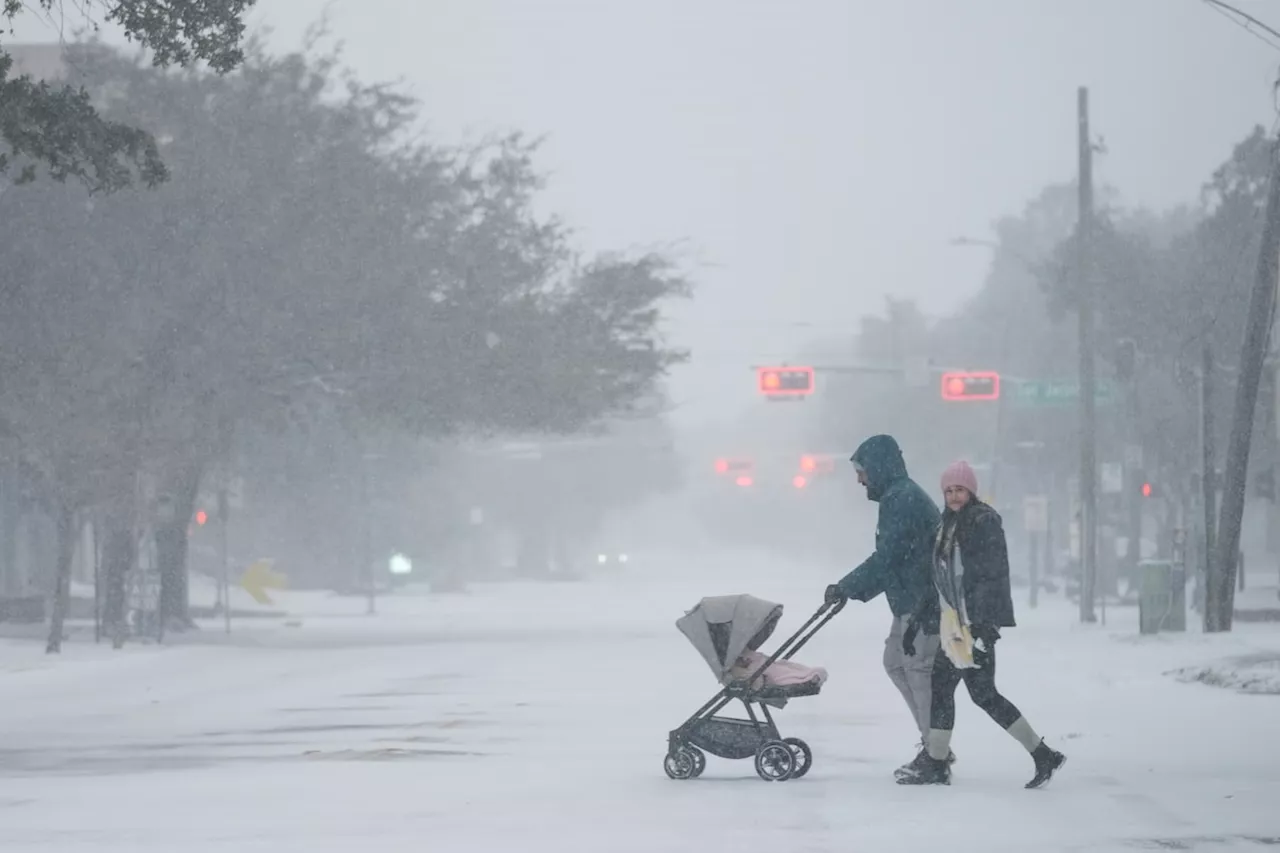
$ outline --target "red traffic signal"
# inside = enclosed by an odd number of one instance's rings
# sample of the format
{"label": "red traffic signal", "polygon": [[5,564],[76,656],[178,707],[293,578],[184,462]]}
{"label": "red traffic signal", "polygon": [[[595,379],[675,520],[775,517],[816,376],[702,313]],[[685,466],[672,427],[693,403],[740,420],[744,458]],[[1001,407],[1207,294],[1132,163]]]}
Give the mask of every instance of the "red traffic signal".
{"label": "red traffic signal", "polygon": [[757,368],[759,392],[767,396],[799,396],[813,394],[814,382],[814,368],[809,365],[799,367],[765,367]]}
{"label": "red traffic signal", "polygon": [[1144,498],[1148,498],[1152,496],[1153,492],[1153,486],[1149,483],[1143,483],[1142,488],[1142,494]]}
{"label": "red traffic signal", "polygon": [[951,372],[943,374],[941,382],[941,396],[944,401],[990,401],[1000,399],[1000,378],[997,372]]}
{"label": "red traffic signal", "polygon": [[205,525],[208,519],[208,516],[205,510],[201,509],[195,513],[195,520],[197,525],[201,526]]}
{"label": "red traffic signal", "polygon": [[716,474],[725,474],[733,472],[750,472],[754,466],[752,461],[748,459],[721,458],[716,460],[715,467]]}
{"label": "red traffic signal", "polygon": [[832,473],[835,469],[835,459],[828,455],[815,455],[809,454],[801,457],[799,466],[801,472],[806,474],[823,473]]}

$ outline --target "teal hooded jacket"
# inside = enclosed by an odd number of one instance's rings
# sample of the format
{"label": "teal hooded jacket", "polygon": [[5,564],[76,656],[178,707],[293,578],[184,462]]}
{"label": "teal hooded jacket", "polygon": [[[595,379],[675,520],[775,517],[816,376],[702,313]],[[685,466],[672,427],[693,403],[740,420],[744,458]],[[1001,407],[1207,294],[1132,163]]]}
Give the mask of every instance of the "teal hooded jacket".
{"label": "teal hooded jacket", "polygon": [[[875,552],[836,584],[841,592],[850,599],[866,601],[884,593],[893,615],[911,616],[931,589],[933,552],[940,516],[938,507],[925,491],[909,477],[900,447],[890,435],[876,435],[863,442],[853,454],[852,461],[865,472],[868,499],[879,503]],[[931,623],[919,625],[924,633],[938,633],[936,612]]]}

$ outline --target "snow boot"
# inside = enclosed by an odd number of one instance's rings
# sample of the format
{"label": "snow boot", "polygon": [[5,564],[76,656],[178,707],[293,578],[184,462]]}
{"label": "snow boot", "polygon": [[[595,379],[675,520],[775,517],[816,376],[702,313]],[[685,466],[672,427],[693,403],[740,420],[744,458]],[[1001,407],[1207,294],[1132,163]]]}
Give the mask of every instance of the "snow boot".
{"label": "snow boot", "polygon": [[[929,758],[926,746],[922,743],[918,745],[918,751],[915,757],[909,762],[897,768],[894,772],[895,777],[899,778],[905,775],[909,775],[918,771],[924,761]],[[949,751],[947,762],[948,765],[954,764],[957,759],[953,751]]]}
{"label": "snow boot", "polygon": [[913,759],[897,768],[894,772],[895,777],[900,778],[904,776],[914,774],[919,768],[924,760],[928,758],[927,750],[923,744],[918,744],[918,750]]}
{"label": "snow boot", "polygon": [[1031,754],[1035,765],[1035,776],[1025,785],[1028,790],[1042,787],[1050,781],[1055,771],[1063,766],[1066,761],[1065,755],[1048,747],[1042,740]]}
{"label": "snow boot", "polygon": [[901,785],[950,785],[951,779],[951,767],[948,760],[941,760],[930,758],[926,752],[915,771],[898,776],[896,782]]}

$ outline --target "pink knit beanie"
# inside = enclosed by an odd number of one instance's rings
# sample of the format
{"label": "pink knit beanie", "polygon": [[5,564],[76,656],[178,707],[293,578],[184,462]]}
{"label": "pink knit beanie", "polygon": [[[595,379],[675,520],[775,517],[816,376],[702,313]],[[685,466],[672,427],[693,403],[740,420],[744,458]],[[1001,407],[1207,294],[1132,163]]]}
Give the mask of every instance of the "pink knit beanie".
{"label": "pink knit beanie", "polygon": [[940,480],[943,491],[952,486],[960,486],[965,488],[972,496],[977,497],[978,489],[976,474],[966,461],[961,460],[953,463],[945,469]]}

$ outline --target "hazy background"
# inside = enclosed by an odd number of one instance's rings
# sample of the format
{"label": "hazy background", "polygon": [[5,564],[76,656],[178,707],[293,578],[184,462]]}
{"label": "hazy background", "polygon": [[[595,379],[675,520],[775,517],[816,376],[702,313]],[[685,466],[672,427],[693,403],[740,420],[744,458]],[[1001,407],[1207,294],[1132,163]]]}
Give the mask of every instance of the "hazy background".
{"label": "hazy background", "polygon": [[700,262],[698,297],[681,310],[673,334],[694,348],[694,362],[673,378],[677,423],[712,418],[729,406],[753,401],[752,358],[781,359],[814,331],[831,332],[882,305],[884,292],[918,299],[929,314],[943,314],[977,290],[990,258],[988,253],[947,246],[955,235],[985,236],[990,220],[1017,209],[1047,181],[1072,177],[1075,167],[1075,87],[1092,85],[1093,122],[1109,153],[1098,159],[1098,182],[1115,184],[1129,201],[1162,208],[1194,197],[1202,181],[1250,123],[1272,121],[1276,52],[1197,0],[947,0],[894,2],[713,0],[631,3],[594,0],[477,0],[419,3],[397,0],[265,0],[253,18],[274,28],[281,46],[298,42],[304,28],[327,8],[350,62],[368,78],[404,78],[429,106],[433,131],[443,138],[474,138],[511,127],[547,137],[542,163],[554,173],[547,197],[593,248],[656,240],[687,240],[688,255]]}
{"label": "hazy background", "polygon": [[[806,337],[855,327],[858,314],[881,309],[885,292],[916,298],[930,315],[942,315],[977,290],[991,257],[987,252],[948,246],[956,235],[984,237],[993,218],[1015,211],[1046,182],[1072,178],[1075,168],[1075,88],[1091,85],[1093,123],[1108,152],[1096,161],[1096,180],[1117,186],[1126,202],[1159,208],[1194,199],[1199,185],[1251,123],[1271,124],[1277,51],[1198,0],[899,0],[892,2],[723,0],[624,2],[617,0],[261,0],[249,20],[272,28],[278,49],[293,48],[325,10],[351,64],[364,79],[402,79],[426,102],[433,136],[442,141],[473,140],[512,128],[547,137],[540,162],[552,174],[546,202],[576,227],[584,249],[682,242],[682,255],[699,265],[697,299],[676,308],[672,337],[694,348],[694,361],[672,377],[676,425],[708,421],[754,399],[752,359],[786,359]],[[14,40],[45,40],[50,34],[24,16]],[[1264,17],[1268,3],[1241,1],[1240,7]]]}

